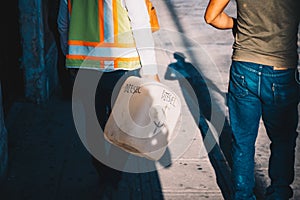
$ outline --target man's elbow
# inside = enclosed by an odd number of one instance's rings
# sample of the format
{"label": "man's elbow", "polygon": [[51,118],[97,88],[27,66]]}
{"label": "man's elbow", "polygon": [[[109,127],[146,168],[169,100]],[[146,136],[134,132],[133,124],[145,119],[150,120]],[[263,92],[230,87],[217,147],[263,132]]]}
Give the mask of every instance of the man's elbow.
{"label": "man's elbow", "polygon": [[215,18],[212,17],[212,16],[205,14],[204,19],[207,24],[212,25],[215,19]]}

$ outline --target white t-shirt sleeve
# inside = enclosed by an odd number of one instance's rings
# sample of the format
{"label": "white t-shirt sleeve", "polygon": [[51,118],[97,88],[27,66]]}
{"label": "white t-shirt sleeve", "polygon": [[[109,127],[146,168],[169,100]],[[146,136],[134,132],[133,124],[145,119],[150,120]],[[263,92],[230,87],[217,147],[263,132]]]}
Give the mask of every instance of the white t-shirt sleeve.
{"label": "white t-shirt sleeve", "polygon": [[158,73],[156,56],[155,54],[154,41],[151,29],[150,20],[146,5],[144,0],[124,0],[125,6],[127,10],[131,25],[137,49],[141,60],[142,68],[142,74],[147,75],[154,75]]}

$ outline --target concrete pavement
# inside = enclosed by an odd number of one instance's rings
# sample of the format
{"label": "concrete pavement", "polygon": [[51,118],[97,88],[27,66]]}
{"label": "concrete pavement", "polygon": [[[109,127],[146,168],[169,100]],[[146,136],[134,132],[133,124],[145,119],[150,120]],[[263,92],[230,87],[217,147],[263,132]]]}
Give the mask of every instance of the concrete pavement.
{"label": "concrete pavement", "polygon": [[[178,138],[189,138],[189,142],[177,152],[179,147],[177,144],[170,147],[169,151],[174,161],[171,166],[147,173],[130,175],[125,174],[113,196],[117,199],[163,199],[170,200],[193,199],[209,199],[214,200],[228,199],[231,192],[229,160],[228,153],[228,140],[230,132],[227,118],[228,114],[225,102],[228,80],[232,42],[231,31],[223,31],[217,30],[205,24],[203,16],[208,1],[160,0],[152,0],[156,8],[162,29],[154,34],[157,50],[157,57],[160,65],[159,74],[162,82],[171,87],[180,97],[183,102],[181,124],[178,130]],[[6,121],[9,138],[9,169],[7,179],[2,188],[0,198],[5,200],[34,199],[52,200],[69,199],[100,199],[100,192],[96,173],[91,165],[89,152],[83,146],[75,130],[71,110],[71,101],[62,99],[59,90],[49,101],[41,105],[36,105],[21,101],[15,103]],[[199,71],[203,80],[200,85],[202,95],[199,103],[195,102],[188,92],[181,84],[180,80],[170,80],[164,78],[169,64],[178,62],[174,59],[174,52],[180,52],[184,54],[187,62],[192,63]],[[256,169],[257,185],[256,193],[259,199],[263,199],[262,194],[268,182],[267,173],[268,146],[269,142],[262,125],[257,143]],[[204,134],[197,128],[194,117],[198,109],[205,111],[210,104],[212,108],[211,110],[212,116],[209,124],[213,134]],[[299,185],[300,181],[300,161],[297,155],[296,169],[296,178],[293,186],[295,190],[294,200],[300,199]],[[231,2],[227,10],[230,14],[235,15],[235,4]],[[298,144],[297,152],[299,156],[300,148]],[[209,145],[217,143],[214,147]]]}
{"label": "concrete pavement", "polygon": [[[163,27],[166,29],[165,32],[161,31],[158,40],[160,45],[171,51],[179,51],[185,54],[187,60],[197,67],[204,78],[211,94],[211,101],[216,103],[220,111],[215,110],[220,115],[228,116],[227,109],[225,103],[224,97],[227,91],[231,53],[231,48],[233,40],[230,30],[226,31],[213,28],[205,23],[203,17],[208,1],[190,1],[177,0],[173,1],[155,1],[155,5],[157,5],[158,13],[162,13],[160,17]],[[267,171],[269,153],[269,146],[270,142],[267,136],[262,122],[261,121],[256,148],[256,179],[257,183],[255,192],[256,192],[258,199],[263,199],[264,190],[269,183]],[[211,156],[214,157],[221,157],[221,161],[216,162],[221,165],[223,170],[216,170],[225,175],[222,177],[228,177],[226,166],[223,166],[219,163],[223,163],[222,158],[227,158],[228,150],[226,143],[227,136],[231,132],[225,127],[222,132],[219,142],[223,156]],[[293,185],[294,191],[294,199],[300,199],[299,188],[299,179],[300,175],[299,168],[299,155],[300,150],[298,138],[296,153],[296,169],[295,180]],[[225,11],[232,16],[236,16],[236,9],[235,1],[231,1]],[[168,57],[172,60],[171,52]],[[231,183],[225,181],[225,185]],[[227,159],[227,164],[231,161]],[[300,38],[297,43],[300,44]],[[300,48],[298,50],[300,56]]]}

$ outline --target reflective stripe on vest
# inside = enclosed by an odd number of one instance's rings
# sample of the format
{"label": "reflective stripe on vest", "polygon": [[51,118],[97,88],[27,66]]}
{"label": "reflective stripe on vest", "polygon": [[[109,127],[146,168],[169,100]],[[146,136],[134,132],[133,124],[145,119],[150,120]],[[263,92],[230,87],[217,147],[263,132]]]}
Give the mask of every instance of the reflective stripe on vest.
{"label": "reflective stripe on vest", "polygon": [[77,68],[81,67],[88,68],[97,68],[101,70],[107,69],[109,70],[117,68],[126,69],[135,69],[140,68],[140,60],[135,45],[126,9],[122,5],[121,0],[68,0],[69,2],[70,21],[68,46],[69,44],[68,54],[66,57],[66,66],[70,68]]}

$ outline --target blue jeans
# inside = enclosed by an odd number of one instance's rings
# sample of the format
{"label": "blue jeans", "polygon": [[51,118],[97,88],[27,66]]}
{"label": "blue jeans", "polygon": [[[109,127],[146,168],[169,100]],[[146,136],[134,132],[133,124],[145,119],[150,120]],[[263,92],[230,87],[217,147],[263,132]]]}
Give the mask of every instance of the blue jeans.
{"label": "blue jeans", "polygon": [[292,197],[292,190],[290,186],[294,179],[294,170],[295,150],[297,134],[298,114],[297,108],[299,96],[298,89],[298,85],[295,79],[295,69],[279,70],[273,70],[273,67],[253,63],[233,61],[230,70],[230,75],[228,99],[229,117],[233,133],[232,156],[233,161],[232,172],[232,176],[234,187],[234,200],[241,199],[246,200],[255,199],[253,191],[255,185],[254,168],[255,143],[257,137],[260,119],[262,117],[266,131],[271,142],[270,148],[271,152],[268,171],[271,182],[272,192],[278,192],[284,198]]}

